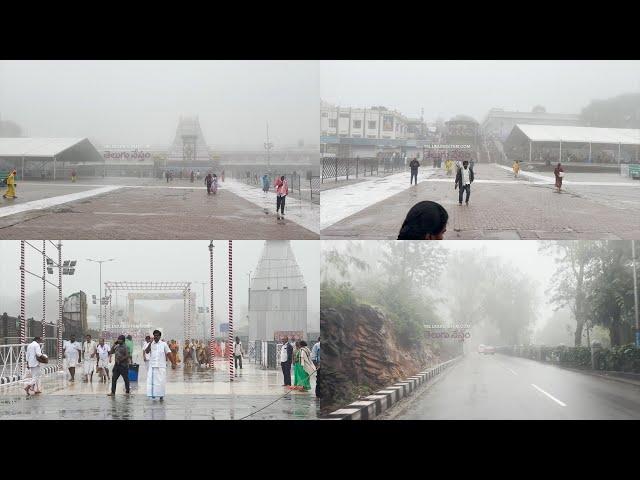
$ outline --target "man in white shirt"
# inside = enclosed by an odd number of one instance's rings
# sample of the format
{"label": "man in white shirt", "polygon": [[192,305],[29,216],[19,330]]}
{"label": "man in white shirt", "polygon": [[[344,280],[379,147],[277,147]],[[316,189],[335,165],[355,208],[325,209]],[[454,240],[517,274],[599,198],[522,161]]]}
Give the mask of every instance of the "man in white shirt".
{"label": "man in white shirt", "polygon": [[161,340],[161,333],[158,329],[153,331],[153,341],[149,343],[144,352],[150,355],[149,364],[149,368],[147,376],[147,396],[152,398],[159,397],[161,402],[166,393],[166,363],[170,358],[171,351],[166,342]]}
{"label": "man in white shirt", "polygon": [[70,340],[65,342],[63,348],[63,354],[67,361],[67,366],[71,377],[69,381],[74,382],[75,369],[79,361],[81,349],[82,348],[79,342],[76,341],[75,335],[71,335]]}
{"label": "man in white shirt", "polygon": [[144,364],[148,376],[149,372],[150,358],[150,354],[146,353],[146,352],[147,347],[151,344],[151,336],[147,335],[145,338],[145,341],[142,348]]}
{"label": "man in white shirt", "polygon": [[462,205],[463,194],[466,190],[466,205],[468,206],[469,202],[470,192],[470,188],[471,184],[474,180],[474,173],[472,168],[469,168],[469,162],[465,160],[463,163],[462,168],[458,169],[456,176],[454,190],[459,187],[459,204]]}
{"label": "man in white shirt", "polygon": [[109,366],[111,358],[110,357],[110,346],[104,342],[104,338],[100,338],[99,343],[96,349],[98,358],[98,369],[100,376],[102,382],[107,382],[109,379]]}
{"label": "man in white shirt", "polygon": [[42,393],[41,384],[41,368],[39,359],[42,359],[43,355],[40,347],[41,337],[36,336],[31,343],[27,346],[26,353],[26,358],[27,366],[32,377],[27,382],[25,388],[27,395],[30,395],[29,391],[33,391],[35,395]]}
{"label": "man in white shirt", "polygon": [[91,339],[91,335],[86,335],[85,340],[82,345],[83,373],[87,382],[92,382],[92,378],[95,362],[97,350],[96,342]]}

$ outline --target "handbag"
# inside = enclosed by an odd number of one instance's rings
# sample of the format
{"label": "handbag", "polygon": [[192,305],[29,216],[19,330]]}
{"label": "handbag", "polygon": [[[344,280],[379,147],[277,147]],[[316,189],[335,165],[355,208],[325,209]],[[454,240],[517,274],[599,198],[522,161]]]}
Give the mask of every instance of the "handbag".
{"label": "handbag", "polygon": [[46,364],[48,363],[48,357],[44,354],[41,355],[36,357],[36,358],[38,361],[38,362]]}

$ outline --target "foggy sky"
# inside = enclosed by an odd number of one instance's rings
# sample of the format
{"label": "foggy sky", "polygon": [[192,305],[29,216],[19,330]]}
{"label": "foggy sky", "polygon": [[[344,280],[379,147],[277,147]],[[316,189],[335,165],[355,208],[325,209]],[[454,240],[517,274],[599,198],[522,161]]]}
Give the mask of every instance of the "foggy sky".
{"label": "foggy sky", "polygon": [[285,145],[294,145],[302,138],[306,145],[318,145],[319,117],[318,113],[319,65],[317,61],[0,61],[0,119],[15,121],[26,130],[27,136],[62,137],[89,137],[106,144],[150,144],[169,145],[173,140],[180,115],[198,115],[206,142],[215,148],[248,148],[262,150],[268,121],[270,138],[276,149]]}
{"label": "foggy sky", "polygon": [[[98,307],[91,304],[91,295],[98,295],[99,275],[99,264],[86,261],[88,257],[101,260],[113,258],[117,261],[102,263],[102,281],[172,281],[209,282],[209,241],[63,241],[63,259],[78,260],[75,276],[63,276],[63,297],[82,289],[87,295],[90,316],[96,315]],[[237,240],[233,242],[234,296],[234,317],[245,323],[240,314],[247,309],[249,271],[255,272],[264,244],[261,240]],[[19,241],[0,241],[0,314],[5,311],[11,315],[19,314],[20,276],[20,250]],[[310,325],[319,325],[319,281],[320,241],[292,241],[291,246],[307,286],[308,316]],[[219,322],[227,322],[228,293],[227,241],[214,241],[214,313]],[[27,245],[26,263],[29,270],[41,276],[42,269],[41,256]],[[26,279],[26,294],[41,295],[42,283],[40,279],[27,274]],[[158,311],[165,311],[171,308],[172,301],[140,301],[144,307]],[[40,318],[42,307],[41,300],[27,304],[27,317]],[[57,301],[57,291],[55,287],[48,285],[47,294],[50,307]],[[196,304],[201,307],[202,297],[202,285],[193,283],[192,291],[196,293]],[[51,244],[47,244],[47,253],[57,261],[57,252]],[[120,293],[119,308],[126,310],[126,293]],[[57,284],[57,269],[54,275],[49,275],[49,280]],[[36,248],[41,248],[42,241],[30,241]],[[208,306],[209,288],[205,284],[205,294]],[[182,300],[174,302],[179,304],[182,313]],[[111,302],[115,310],[115,299]]]}
{"label": "foggy sky", "polygon": [[425,120],[431,121],[441,116],[446,120],[457,114],[467,114],[482,122],[491,107],[530,112],[535,105],[543,105],[549,113],[578,113],[593,99],[604,99],[624,93],[640,93],[640,61],[508,61],[504,60],[476,61],[323,61],[320,66],[321,86],[321,99],[345,107],[369,107],[381,105],[397,110],[410,117],[419,117],[423,107]]}

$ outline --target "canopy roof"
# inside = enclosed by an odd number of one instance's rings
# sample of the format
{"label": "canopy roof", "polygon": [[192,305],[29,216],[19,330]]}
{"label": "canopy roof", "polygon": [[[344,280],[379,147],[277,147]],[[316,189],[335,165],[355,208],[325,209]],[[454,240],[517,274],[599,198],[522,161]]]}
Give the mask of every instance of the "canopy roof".
{"label": "canopy roof", "polygon": [[18,138],[0,138],[0,158],[42,158],[44,159],[58,157],[62,160],[69,161],[102,161],[102,157],[92,144],[85,138],[40,138],[20,137]]}
{"label": "canopy roof", "polygon": [[513,128],[505,143],[517,142],[524,140],[529,140],[533,142],[551,142],[578,143],[636,145],[640,145],[640,129],[599,128],[595,127],[565,126],[543,125],[517,124]]}

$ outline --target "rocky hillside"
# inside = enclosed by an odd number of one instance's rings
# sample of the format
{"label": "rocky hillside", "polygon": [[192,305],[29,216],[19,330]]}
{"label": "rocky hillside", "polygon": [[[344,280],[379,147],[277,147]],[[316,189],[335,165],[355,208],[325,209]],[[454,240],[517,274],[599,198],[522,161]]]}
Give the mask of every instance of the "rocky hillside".
{"label": "rocky hillside", "polygon": [[322,395],[321,404],[322,414],[326,414],[355,400],[360,396],[367,395],[418,372],[438,361],[437,357],[430,347],[424,344],[412,347],[408,347],[401,345],[390,323],[380,311],[367,305],[361,304],[321,309],[320,317],[322,342],[322,371],[319,378]]}

